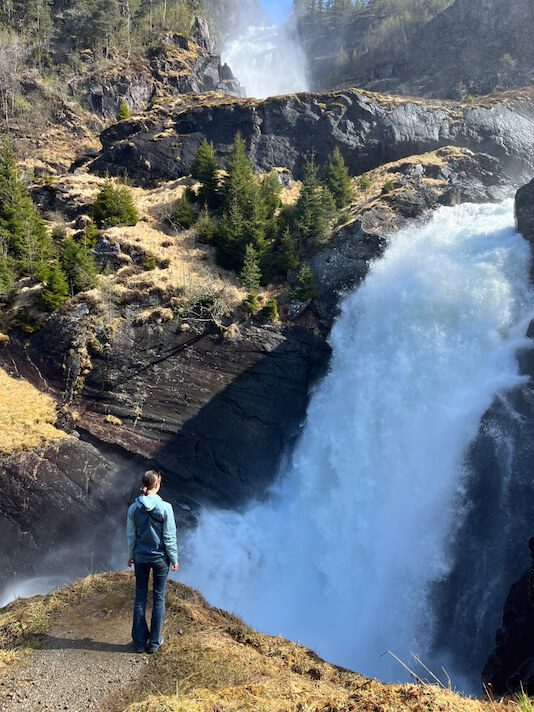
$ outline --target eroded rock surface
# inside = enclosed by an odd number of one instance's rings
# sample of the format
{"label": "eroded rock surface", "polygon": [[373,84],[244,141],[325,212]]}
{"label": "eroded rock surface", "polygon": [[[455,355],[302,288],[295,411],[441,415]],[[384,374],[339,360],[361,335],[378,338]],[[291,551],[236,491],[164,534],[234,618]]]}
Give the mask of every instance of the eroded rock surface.
{"label": "eroded rock surface", "polygon": [[515,180],[521,175],[530,178],[534,168],[534,100],[529,92],[514,97],[488,99],[486,103],[474,106],[465,104],[414,100],[383,96],[357,90],[313,95],[304,94],[276,97],[262,102],[218,97],[181,99],[156,108],[139,118],[113,126],[102,134],[103,150],[91,167],[98,173],[125,174],[139,181],[169,180],[187,175],[203,136],[213,142],[223,163],[238,130],[244,136],[256,170],[268,171],[275,167],[286,167],[297,177],[301,176],[305,162],[313,150],[318,163],[324,162],[335,146],[340,149],[352,174],[357,175],[388,162],[450,145],[468,148],[497,158],[503,170]]}

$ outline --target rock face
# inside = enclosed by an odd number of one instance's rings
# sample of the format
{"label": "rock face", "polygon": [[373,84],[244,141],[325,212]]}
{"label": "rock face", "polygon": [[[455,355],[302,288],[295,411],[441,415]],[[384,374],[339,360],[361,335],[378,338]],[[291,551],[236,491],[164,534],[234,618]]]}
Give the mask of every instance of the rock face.
{"label": "rock face", "polygon": [[[42,571],[42,559],[46,555],[49,572],[60,566],[63,570],[79,570],[89,564],[92,555],[95,562],[110,562],[110,552],[105,549],[99,539],[119,497],[131,488],[132,482],[120,481],[118,469],[92,446],[72,437],[36,451],[16,453],[0,459],[0,487],[4,495],[0,501],[0,526],[2,533],[2,551],[0,557],[1,578],[21,572],[28,573],[34,566]],[[62,561],[66,546],[76,544],[77,558],[76,562]]]}
{"label": "rock face", "polygon": [[530,242],[534,250],[534,180],[522,187],[517,193],[515,207],[517,227],[518,231]]}
{"label": "rock face", "polygon": [[[415,26],[404,44],[384,45],[382,38],[383,16],[366,9],[347,22],[345,18],[312,16],[300,21],[299,32],[308,57],[314,89],[331,88],[340,78],[355,85],[371,89],[417,96],[463,99],[469,94],[483,94],[531,84],[534,73],[534,55],[531,38],[534,27],[534,8],[529,0],[456,0],[434,17]],[[358,58],[348,66],[354,52]]]}
{"label": "rock face", "polygon": [[[43,330],[35,335],[26,354],[54,387],[68,398],[80,393],[76,407],[80,414],[76,427],[104,446],[111,445],[124,454],[150,462],[167,473],[169,487],[194,499],[234,505],[261,492],[276,476],[280,460],[292,443],[306,410],[309,386],[321,372],[328,358],[329,351],[323,340],[315,338],[309,330],[298,327],[280,328],[255,325],[243,326],[229,338],[213,330],[200,328],[181,331],[179,318],[164,324],[138,324],[133,307],[112,341],[99,344],[93,339],[88,343],[88,318],[79,311],[51,317]],[[82,375],[88,361],[81,354],[87,354],[91,364],[90,374]]]}
{"label": "rock face", "polygon": [[214,142],[219,157],[223,161],[238,130],[243,134],[256,168],[265,172],[277,166],[286,168],[301,177],[305,160],[313,150],[318,162],[322,162],[335,147],[339,147],[352,173],[359,174],[391,161],[449,145],[466,147],[476,152],[486,153],[498,159],[504,171],[515,179],[522,174],[530,179],[534,166],[534,99],[527,93],[501,101],[496,99],[479,106],[450,103],[423,102],[349,90],[325,95],[292,95],[259,101],[216,98],[174,102],[158,108],[137,119],[115,125],[102,134],[103,152],[92,164],[92,169],[100,173],[123,174],[126,170],[130,177],[140,181],[174,179],[187,174],[203,136]]}
{"label": "rock face", "polygon": [[532,565],[511,588],[504,606],[502,626],[497,633],[495,648],[483,669],[483,680],[497,696],[509,694],[523,690],[530,696],[534,693],[534,643],[532,634],[534,629],[534,539],[531,540]]}
{"label": "rock face", "polygon": [[375,201],[371,201],[343,226],[336,230],[328,245],[316,252],[308,262],[316,278],[318,296],[312,307],[320,318],[330,325],[335,316],[340,294],[356,286],[365,278],[371,261],[380,257],[387,245],[389,236],[409,221],[425,216],[432,210],[442,205],[455,205],[464,202],[487,202],[504,198],[507,193],[509,186],[497,160],[484,154],[474,154],[469,151],[445,147],[434,153],[399,161],[382,167],[383,177],[393,182],[395,188],[390,194],[382,195]]}
{"label": "rock face", "polygon": [[203,18],[196,19],[195,41],[178,34],[169,34],[164,37],[162,46],[149,52],[146,57],[134,57],[129,60],[117,60],[108,71],[99,69],[83,79],[81,85],[75,88],[75,92],[82,95],[82,102],[91,112],[108,119],[114,119],[122,102],[126,103],[133,113],[140,113],[153,101],[166,100],[170,97],[188,93],[219,92],[235,96],[240,96],[240,86],[227,65],[222,65],[220,56],[213,53],[208,29]]}

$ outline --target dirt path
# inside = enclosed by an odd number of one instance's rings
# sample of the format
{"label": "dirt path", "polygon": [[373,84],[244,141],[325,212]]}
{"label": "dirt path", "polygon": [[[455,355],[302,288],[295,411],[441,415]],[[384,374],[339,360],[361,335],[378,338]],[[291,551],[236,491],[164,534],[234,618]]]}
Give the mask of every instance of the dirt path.
{"label": "dirt path", "polygon": [[5,711],[35,712],[39,710],[67,710],[71,712],[79,712],[87,710],[119,710],[128,702],[128,685],[141,676],[148,659],[147,655],[133,652],[130,645],[130,634],[132,597],[126,592],[119,594],[115,592],[93,596],[88,602],[67,608],[59,623],[52,627],[40,649],[34,651],[23,664],[17,667],[12,674],[0,680],[0,710]]}

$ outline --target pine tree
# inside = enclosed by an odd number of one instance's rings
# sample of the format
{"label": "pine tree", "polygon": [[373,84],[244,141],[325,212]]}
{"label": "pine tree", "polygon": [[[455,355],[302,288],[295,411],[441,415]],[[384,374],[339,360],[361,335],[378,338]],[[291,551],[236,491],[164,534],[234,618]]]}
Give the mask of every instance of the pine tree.
{"label": "pine tree", "polygon": [[217,229],[215,222],[210,217],[207,206],[206,204],[201,213],[197,222],[196,227],[199,242],[203,244],[210,244],[213,242]]}
{"label": "pine tree", "polygon": [[213,144],[204,139],[200,146],[191,167],[191,174],[193,178],[201,183],[201,188],[199,194],[199,198],[202,204],[205,203],[212,209],[217,207],[219,203],[218,194],[218,173],[219,169],[215,151]]}
{"label": "pine tree", "polygon": [[242,282],[245,287],[252,292],[256,291],[259,289],[261,277],[261,270],[259,265],[258,254],[254,247],[250,243],[246,247],[243,265],[240,276]]}
{"label": "pine tree", "polygon": [[325,189],[321,186],[318,176],[318,171],[313,159],[306,164],[305,177],[301,193],[295,207],[294,224],[301,240],[305,241],[316,240],[326,233],[329,221],[332,217],[332,196],[325,193]]}
{"label": "pine tree", "polygon": [[245,221],[241,209],[235,200],[223,214],[217,236],[217,259],[223,267],[230,269],[238,268],[242,266],[244,251]]}
{"label": "pine tree", "polygon": [[174,225],[178,225],[187,230],[193,226],[197,220],[197,214],[192,204],[189,199],[188,194],[185,192],[178,201],[172,215],[171,220]]}
{"label": "pine tree", "polygon": [[40,279],[46,274],[48,264],[53,254],[52,243],[45,224],[39,215],[26,187],[18,174],[14,154],[11,146],[6,143],[0,149],[0,232],[6,241],[7,252],[16,259],[19,272],[23,275],[30,276]]}
{"label": "pine tree", "polygon": [[59,256],[61,269],[67,280],[71,296],[83,290],[84,291],[93,287],[95,282],[96,269],[92,255],[84,246],[78,243],[71,237],[67,237],[62,243],[60,247]]}
{"label": "pine tree", "polygon": [[233,144],[230,151],[227,163],[227,174],[223,183],[223,197],[225,206],[229,205],[235,201],[247,219],[253,205],[259,200],[258,191],[258,184],[252,164],[247,154],[245,142],[240,133],[237,133]]}
{"label": "pine tree", "polygon": [[137,210],[134,203],[132,194],[126,185],[115,185],[109,178],[100,191],[93,207],[93,218],[99,228],[104,228],[122,226],[132,226],[138,223],[139,217]]}
{"label": "pine tree", "polygon": [[267,219],[271,220],[281,205],[281,198],[282,186],[276,173],[271,173],[262,180],[260,187],[260,196],[262,201],[265,206]]}
{"label": "pine tree", "polygon": [[68,299],[69,295],[69,286],[66,278],[59,265],[56,262],[52,267],[47,283],[42,293],[41,298],[42,306],[46,311],[53,312],[60,308]]}
{"label": "pine tree", "polygon": [[325,168],[325,184],[332,194],[337,208],[340,209],[350,204],[354,197],[351,179],[345,162],[339,148],[336,148],[330,156],[329,160]]}
{"label": "pine tree", "polygon": [[281,235],[277,246],[276,257],[277,268],[283,273],[287,273],[288,271],[297,269],[299,265],[299,259],[297,253],[295,238],[288,225],[286,226]]}

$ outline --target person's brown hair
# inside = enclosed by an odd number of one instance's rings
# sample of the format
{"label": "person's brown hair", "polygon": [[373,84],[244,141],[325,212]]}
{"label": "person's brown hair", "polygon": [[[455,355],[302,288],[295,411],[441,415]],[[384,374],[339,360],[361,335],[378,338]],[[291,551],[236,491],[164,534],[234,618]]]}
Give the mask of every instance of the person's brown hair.
{"label": "person's brown hair", "polygon": [[142,481],[141,491],[145,494],[150,490],[154,489],[158,484],[161,480],[161,475],[157,472],[153,470],[148,470],[144,475]]}

